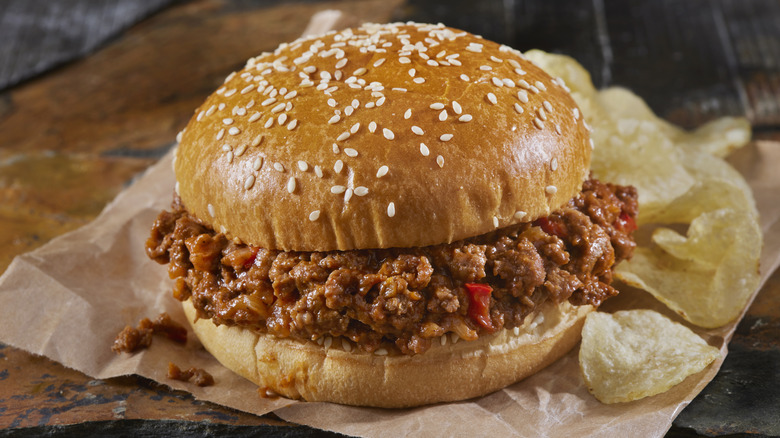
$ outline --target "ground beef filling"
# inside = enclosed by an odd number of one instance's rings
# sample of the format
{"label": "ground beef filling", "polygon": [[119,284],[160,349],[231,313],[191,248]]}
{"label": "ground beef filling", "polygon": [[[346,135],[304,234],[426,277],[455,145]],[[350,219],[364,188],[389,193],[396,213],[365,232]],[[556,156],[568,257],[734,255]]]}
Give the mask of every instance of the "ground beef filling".
{"label": "ground beef filling", "polygon": [[546,217],[454,243],[426,247],[320,252],[301,252],[269,250],[231,241],[190,215],[177,198],[171,212],[165,211],[158,216],[146,245],[148,257],[168,266],[169,277],[175,279],[174,296],[181,301],[191,298],[199,316],[220,324],[239,326],[276,336],[312,340],[330,336],[347,338],[366,351],[394,345],[403,354],[424,353],[441,335],[451,332],[468,341],[504,328],[522,325],[526,316],[548,299],[558,304],[566,300],[575,305],[598,304],[618,292],[610,286],[614,264],[630,257],[635,246],[631,234],[635,228],[637,197],[635,189],[587,180],[581,193],[565,206]]}

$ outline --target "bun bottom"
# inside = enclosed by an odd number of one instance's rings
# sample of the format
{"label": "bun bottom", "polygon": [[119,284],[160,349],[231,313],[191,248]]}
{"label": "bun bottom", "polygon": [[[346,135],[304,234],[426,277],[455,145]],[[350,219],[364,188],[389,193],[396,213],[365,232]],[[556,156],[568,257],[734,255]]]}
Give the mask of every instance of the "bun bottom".
{"label": "bun bottom", "polygon": [[216,326],[209,320],[197,318],[196,310],[189,300],[183,303],[184,310],[195,333],[208,351],[226,367],[263,388],[289,398],[311,401],[324,401],[350,405],[395,408],[409,407],[441,402],[456,401],[484,395],[507,386],[537,372],[565,354],[578,343],[585,316],[593,310],[592,306],[573,307],[567,302],[557,305],[545,303],[537,314],[529,316],[522,328],[505,330],[471,341],[453,342],[446,334],[444,346],[438,341],[425,353],[412,356],[398,355],[380,355],[342,345],[336,338],[327,349],[320,344],[256,333],[239,327]]}

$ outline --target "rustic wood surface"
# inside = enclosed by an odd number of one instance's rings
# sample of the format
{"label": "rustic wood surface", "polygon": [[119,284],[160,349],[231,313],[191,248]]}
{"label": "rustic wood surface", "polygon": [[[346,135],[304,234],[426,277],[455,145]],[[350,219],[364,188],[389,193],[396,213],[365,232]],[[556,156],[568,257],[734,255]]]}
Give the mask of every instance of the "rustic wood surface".
{"label": "rustic wood surface", "polygon": [[[446,1],[388,0],[309,2],[197,0],[172,6],[138,24],[87,57],[1,92],[0,104],[0,272],[14,256],[37,247],[56,236],[87,223],[140,172],[164,154],[197,105],[233,70],[241,67],[246,58],[298,37],[315,11],[334,7],[348,12],[343,25],[395,19],[444,22],[523,49],[535,47],[573,55],[590,70],[597,85],[627,85],[647,100],[657,113],[688,128],[722,115],[745,115],[753,122],[757,138],[780,140],[780,2],[767,0],[658,0],[573,2],[560,0]],[[259,417],[199,401],[136,376],[98,381],[46,359],[0,344],[0,435],[78,434],[121,435],[133,431],[144,436],[176,433],[203,437],[212,434],[310,436],[318,431],[286,423],[271,415]],[[723,435],[758,431],[766,435],[780,435],[780,382],[780,273],[775,273],[759,295],[731,344],[731,352],[715,380],[678,418],[669,436]]]}

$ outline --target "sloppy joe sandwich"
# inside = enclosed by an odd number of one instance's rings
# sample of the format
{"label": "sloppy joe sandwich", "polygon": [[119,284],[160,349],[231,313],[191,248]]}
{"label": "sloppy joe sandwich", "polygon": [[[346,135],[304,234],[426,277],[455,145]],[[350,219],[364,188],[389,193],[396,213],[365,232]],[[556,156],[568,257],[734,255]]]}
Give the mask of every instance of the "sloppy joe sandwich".
{"label": "sloppy joe sandwich", "polygon": [[588,127],[562,80],[551,77],[516,50],[446,26],[409,23],[365,26],[294,41],[248,61],[197,109],[179,139],[174,165],[177,181],[172,209],[159,215],[146,246],[149,257],[168,266],[174,289],[203,345],[227,367],[255,382],[263,391],[300,399],[382,407],[402,407],[469,398],[492,392],[534,373],[570,350],[578,341],[584,316],[617,292],[610,286],[613,267],[633,254],[637,191],[589,178],[592,145]]}

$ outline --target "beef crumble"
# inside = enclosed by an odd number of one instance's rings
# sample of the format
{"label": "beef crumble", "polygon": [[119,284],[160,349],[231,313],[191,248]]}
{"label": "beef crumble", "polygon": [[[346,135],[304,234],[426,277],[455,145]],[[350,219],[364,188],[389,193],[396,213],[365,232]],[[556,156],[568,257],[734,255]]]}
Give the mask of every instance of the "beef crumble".
{"label": "beef crumble", "polygon": [[255,247],[229,240],[188,213],[177,197],[170,211],[160,213],[145,247],[150,258],[167,265],[170,278],[175,279],[174,296],[181,301],[191,298],[200,318],[210,319],[215,323],[237,326],[282,337],[315,340],[329,336],[346,338],[368,352],[393,343],[402,354],[423,353],[435,339],[451,331],[466,340],[476,340],[480,335],[522,325],[524,318],[545,301],[598,305],[618,292],[610,286],[614,264],[631,256],[635,246],[632,236],[637,212],[637,195],[634,188],[605,184],[592,179],[584,183],[582,192],[565,206],[546,217],[454,243],[424,247],[320,252],[281,251]]}
{"label": "beef crumble", "polygon": [[180,369],[177,365],[170,361],[168,365],[167,377],[173,380],[177,380],[185,382],[191,382],[200,387],[211,386],[214,384],[214,379],[212,375],[206,371],[200,368],[191,367],[191,368],[184,370]]}
{"label": "beef crumble", "polygon": [[153,321],[147,318],[143,318],[136,328],[127,325],[116,337],[112,346],[112,350],[116,353],[126,352],[131,353],[141,349],[147,348],[152,344],[152,334],[161,334],[173,341],[182,344],[186,343],[187,335],[187,329],[177,323],[164,311]]}

